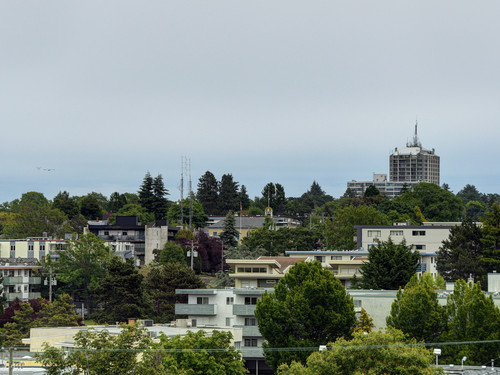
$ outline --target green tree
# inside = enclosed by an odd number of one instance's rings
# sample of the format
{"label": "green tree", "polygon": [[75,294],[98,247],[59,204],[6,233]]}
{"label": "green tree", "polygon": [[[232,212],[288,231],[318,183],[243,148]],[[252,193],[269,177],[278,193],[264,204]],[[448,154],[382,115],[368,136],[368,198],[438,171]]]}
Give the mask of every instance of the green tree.
{"label": "green tree", "polygon": [[442,369],[437,369],[432,365],[433,355],[431,351],[421,346],[413,346],[415,341],[407,341],[401,331],[391,330],[387,332],[372,332],[368,334],[361,332],[355,333],[352,341],[341,338],[329,344],[330,350],[318,351],[311,354],[307,360],[307,366],[294,362],[290,365],[285,364],[279,367],[278,375],[328,375],[332,374],[345,375],[386,375],[391,374],[396,375],[431,375],[444,373]]}
{"label": "green tree", "polygon": [[487,209],[487,207],[485,203],[478,201],[470,201],[465,204],[465,216],[467,216],[471,217],[473,221],[479,221],[481,217],[483,217]]}
{"label": "green tree", "polygon": [[488,272],[492,272],[494,270],[498,270],[500,266],[500,203],[495,201],[486,212],[484,218],[482,218],[483,230],[482,228],[484,249],[483,252],[484,257],[481,260],[485,268]]}
{"label": "green tree", "polygon": [[361,312],[357,318],[353,332],[364,332],[368,333],[372,332],[372,331],[375,326],[372,319],[364,308],[361,308]]}
{"label": "green tree", "polygon": [[29,337],[30,328],[33,326],[33,322],[35,314],[33,307],[28,303],[20,303],[20,309],[16,310],[11,320],[11,322],[5,323],[1,333],[3,337],[3,346],[22,346],[22,339]]}
{"label": "green tree", "polygon": [[[448,296],[446,308],[447,316],[447,329],[443,334],[441,338],[441,342],[473,341],[496,340],[500,340],[500,311],[495,305],[491,296],[486,296],[481,290],[480,282],[471,285],[462,280],[458,280],[455,284],[453,292]],[[495,343],[467,344],[447,346],[443,353],[442,358],[450,363],[458,363],[463,356],[467,356],[467,363],[478,365],[488,363],[491,358],[497,358],[500,354],[500,342]]]}
{"label": "green tree", "polygon": [[80,211],[83,216],[90,220],[94,220],[97,218],[102,218],[103,208],[99,202],[98,198],[92,193],[82,197],[79,201]]}
{"label": "green tree", "polygon": [[355,315],[352,299],[346,292],[339,280],[329,271],[323,268],[319,262],[300,262],[295,265],[276,285],[273,293],[266,293],[258,300],[255,312],[260,332],[266,341],[263,345],[266,361],[275,371],[281,363],[290,363],[293,359],[304,363],[311,351],[306,349],[293,352],[282,350],[272,350],[276,348],[305,348],[316,347],[332,341],[339,337],[347,336],[355,322]]}
{"label": "green tree", "polygon": [[175,264],[186,265],[186,253],[182,246],[168,240],[160,251],[155,251],[155,261],[159,264],[168,264],[172,263]]}
{"label": "green tree", "polygon": [[81,236],[79,240],[69,240],[67,244],[67,249],[59,251],[59,261],[57,264],[57,280],[63,284],[58,286],[58,290],[69,293],[74,300],[85,301],[85,307],[92,310],[94,302],[93,292],[100,281],[106,273],[106,265],[112,255],[102,240],[90,232],[89,234]]}
{"label": "green tree", "polygon": [[144,225],[150,223],[154,222],[154,215],[146,210],[147,209],[138,204],[134,204],[130,203],[123,206],[114,214],[110,218],[110,224],[114,225],[116,222],[116,216],[137,216],[140,223]]}
{"label": "green tree", "polygon": [[109,201],[109,211],[113,213],[117,212],[124,206],[128,203],[127,201],[127,197],[123,194],[121,194],[117,192],[113,192],[110,196]]}
{"label": "green tree", "polygon": [[146,353],[143,362],[156,373],[167,374],[212,375],[227,374],[242,375],[248,373],[244,366],[244,363],[239,352],[231,345],[232,333],[215,330],[209,335],[205,331],[189,332],[183,337],[179,335],[170,338],[163,334],[160,335],[160,342],[153,345],[154,349],[159,349],[159,351]]}
{"label": "green tree", "polygon": [[95,312],[93,316],[96,321],[109,323],[120,322],[126,322],[130,318],[146,318],[151,312],[152,306],[146,295],[145,286],[143,282],[144,276],[138,272],[134,265],[133,259],[128,259],[125,261],[115,256],[108,262],[106,275],[99,281],[95,291],[95,297],[99,305],[99,309]]}
{"label": "green tree", "polygon": [[140,205],[146,209],[150,213],[154,213],[154,207],[155,197],[153,189],[154,180],[149,171],[148,171],[143,178],[143,182],[140,187],[138,193],[139,201]]}
{"label": "green tree", "polygon": [[466,217],[460,226],[451,227],[448,239],[444,240],[437,253],[437,269],[446,281],[454,281],[458,279],[466,279],[471,275],[475,278],[483,278],[485,274],[484,264],[482,263],[483,253],[482,236],[481,228],[473,222],[470,217]]}
{"label": "green tree", "polygon": [[[192,225],[195,229],[205,227],[208,217],[205,213],[203,207],[199,202],[193,201],[193,208]],[[171,223],[180,223],[180,202],[175,202],[170,205],[170,207],[168,211],[167,218]],[[189,222],[189,217],[190,203],[189,198],[185,198],[183,202],[183,224],[188,226]]]}
{"label": "green tree", "polygon": [[467,184],[464,188],[457,193],[457,198],[458,196],[462,200],[464,204],[466,204],[471,201],[476,201],[485,202],[485,198],[486,198],[484,194],[480,193],[474,185]]}
{"label": "green tree", "polygon": [[436,342],[443,331],[445,327],[445,308],[438,303],[437,293],[429,283],[423,278],[418,279],[417,275],[414,275],[410,281],[404,288],[404,291],[400,287],[396,298],[392,304],[390,315],[386,318],[387,326],[401,330],[405,335],[418,341],[431,342]]}
{"label": "green tree", "polygon": [[97,331],[91,330],[80,331],[74,336],[75,345],[79,350],[69,351],[55,348],[45,344],[43,352],[35,354],[37,359],[47,371],[49,375],[75,374],[104,375],[143,374],[147,373],[154,374],[160,374],[152,368],[145,370],[150,364],[143,363],[139,354],[141,350],[146,351],[152,347],[152,341],[145,329],[141,329],[130,326],[122,326],[121,334],[115,335],[106,330]]}
{"label": "green tree", "polygon": [[219,184],[212,172],[208,171],[199,179],[197,187],[197,192],[196,196],[198,201],[202,206],[204,211],[207,215],[216,215],[218,212],[218,198]]}
{"label": "green tree", "polygon": [[218,210],[220,214],[225,214],[229,211],[236,211],[239,207],[238,182],[234,181],[232,174],[224,174],[221,179],[219,187],[218,204]]}
{"label": "green tree", "polygon": [[60,192],[53,198],[52,208],[57,209],[65,213],[68,218],[71,219],[76,216],[80,214],[80,210],[78,205],[78,201],[76,197],[71,197],[67,191]]}
{"label": "green tree", "polygon": [[239,202],[241,206],[240,206],[243,210],[247,210],[250,206],[250,202],[251,204],[245,185],[241,185],[238,195]]}
{"label": "green tree", "polygon": [[41,308],[33,322],[33,327],[63,327],[76,326],[80,325],[81,317],[76,312],[74,304],[72,302],[71,297],[67,294],[61,294],[55,301],[51,302],[40,298]]}
{"label": "green tree", "polygon": [[356,235],[355,225],[389,225],[390,223],[386,215],[380,212],[373,207],[361,205],[357,206],[349,205],[345,207],[337,209],[334,214],[332,220],[325,219],[324,223],[322,227],[325,244],[328,249],[347,250],[352,250],[356,248],[356,243],[352,240]]}
{"label": "green tree", "polygon": [[223,230],[220,235],[222,241],[226,248],[230,247],[234,247],[238,244],[239,232],[235,227],[236,223],[235,218],[233,211],[229,211],[226,216],[224,222]]}
{"label": "green tree", "polygon": [[381,242],[369,250],[368,261],[363,263],[360,268],[360,272],[363,277],[362,282],[364,288],[369,289],[375,289],[396,290],[408,283],[412,277],[416,272],[420,259],[419,253],[412,251],[410,246],[406,246],[404,241],[396,245],[390,237],[389,240]]}
{"label": "green tree", "polygon": [[365,191],[363,197],[366,198],[378,196],[380,195],[380,191],[372,183]]}
{"label": "green tree", "polygon": [[169,206],[169,202],[166,196],[169,195],[168,191],[165,187],[163,180],[162,174],[158,174],[153,180],[152,187],[153,197],[154,199],[152,205],[152,211],[154,215],[156,220],[164,219],[166,217]]}
{"label": "green tree", "polygon": [[200,277],[196,276],[193,270],[184,266],[179,266],[179,264],[170,263],[161,265],[149,265],[143,268],[142,271],[145,277],[146,291],[153,304],[153,313],[152,317],[156,322],[167,323],[175,319],[175,303],[187,303],[187,296],[174,293],[176,289],[201,289],[205,288],[205,284]]}

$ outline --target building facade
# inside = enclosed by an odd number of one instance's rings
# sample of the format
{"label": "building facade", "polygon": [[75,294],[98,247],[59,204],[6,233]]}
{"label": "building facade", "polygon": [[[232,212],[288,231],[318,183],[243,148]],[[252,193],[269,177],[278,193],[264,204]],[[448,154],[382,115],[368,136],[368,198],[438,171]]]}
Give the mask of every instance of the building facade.
{"label": "building facade", "polygon": [[366,190],[369,186],[373,185],[379,190],[381,194],[389,199],[393,199],[395,197],[399,195],[407,189],[418,184],[418,182],[408,182],[388,181],[387,174],[379,174],[373,173],[373,180],[369,181],[359,181],[353,180],[347,183],[347,188],[351,190],[357,197],[363,197]]}
{"label": "building facade", "polygon": [[433,183],[440,185],[440,157],[436,155],[434,149],[430,150],[423,148],[417,136],[417,125],[415,125],[415,134],[412,142],[407,143],[407,147],[400,150],[396,148],[393,154],[390,155],[390,182],[414,183],[423,182]]}

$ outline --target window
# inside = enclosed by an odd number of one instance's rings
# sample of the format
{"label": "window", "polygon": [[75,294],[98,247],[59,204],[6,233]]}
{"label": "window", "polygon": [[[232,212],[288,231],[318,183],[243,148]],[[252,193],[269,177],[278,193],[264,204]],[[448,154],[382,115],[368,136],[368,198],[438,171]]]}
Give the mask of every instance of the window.
{"label": "window", "polygon": [[379,230],[368,230],[367,235],[369,237],[380,237],[381,235],[381,231]]}
{"label": "window", "polygon": [[362,305],[362,300],[358,300],[354,299],[353,302],[355,308],[357,307],[361,307]]}
{"label": "window", "polygon": [[232,326],[231,322],[232,324],[232,318],[230,317],[226,317],[226,325],[227,327],[231,327]]}
{"label": "window", "polygon": [[424,245],[415,245],[415,249],[418,250],[425,250],[426,246]]}
{"label": "window", "polygon": [[40,243],[39,246],[39,250],[41,251],[45,251],[45,243]]}
{"label": "window", "polygon": [[423,231],[414,230],[413,232],[412,230],[412,235],[415,236],[424,236],[427,234],[425,233],[427,232]]}
{"label": "window", "polygon": [[255,317],[248,317],[250,318],[245,318],[245,324],[243,325],[248,326],[257,326],[257,321]]}
{"label": "window", "polygon": [[331,260],[342,260],[342,256],[331,256]]}
{"label": "window", "polygon": [[192,319],[192,327],[197,327],[197,320],[196,319]]}
{"label": "window", "polygon": [[251,339],[245,339],[244,343],[246,347],[257,347],[257,339],[253,338]]}
{"label": "window", "polygon": [[107,236],[109,235],[109,231],[104,231],[104,235]]}
{"label": "window", "polygon": [[255,297],[245,297],[245,305],[256,305],[257,303],[257,299],[259,298]]}
{"label": "window", "polygon": [[28,246],[28,251],[33,251],[34,249],[34,245],[33,243],[29,243]]}
{"label": "window", "polygon": [[323,256],[315,256],[315,260],[321,262],[323,262]]}
{"label": "window", "polygon": [[122,234],[123,235],[127,235],[127,231],[123,231]]}
{"label": "window", "polygon": [[403,236],[403,231],[401,230],[391,230],[390,232],[390,236]]}
{"label": "window", "polygon": [[234,297],[226,297],[226,305],[233,305],[234,301]]}
{"label": "window", "polygon": [[208,297],[197,297],[197,304],[208,304]]}

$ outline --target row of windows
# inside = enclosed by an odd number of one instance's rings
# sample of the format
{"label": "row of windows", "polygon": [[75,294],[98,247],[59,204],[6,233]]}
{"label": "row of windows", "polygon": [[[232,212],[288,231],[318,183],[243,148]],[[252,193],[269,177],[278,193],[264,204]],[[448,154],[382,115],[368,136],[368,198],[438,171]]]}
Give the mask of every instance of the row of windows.
{"label": "row of windows", "polygon": [[266,273],[267,271],[266,267],[238,267],[237,270],[237,272],[246,273]]}
{"label": "row of windows", "polygon": [[[367,237],[381,237],[381,231],[379,230],[368,230],[367,233]],[[403,236],[404,234],[403,230],[391,230],[390,232],[390,236]],[[426,231],[424,230],[413,230],[412,233],[413,236],[424,236],[426,235]]]}

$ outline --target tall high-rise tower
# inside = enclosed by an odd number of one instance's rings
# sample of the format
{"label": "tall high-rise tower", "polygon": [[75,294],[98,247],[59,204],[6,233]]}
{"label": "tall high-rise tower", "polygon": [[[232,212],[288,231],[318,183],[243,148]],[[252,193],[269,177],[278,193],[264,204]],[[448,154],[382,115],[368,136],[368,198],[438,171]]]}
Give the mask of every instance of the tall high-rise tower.
{"label": "tall high-rise tower", "polygon": [[434,149],[430,150],[423,148],[418,138],[417,131],[417,124],[415,124],[415,131],[413,141],[407,143],[406,148],[399,150],[396,148],[393,154],[390,155],[390,181],[397,182],[426,182],[440,184],[440,157],[436,155]]}

